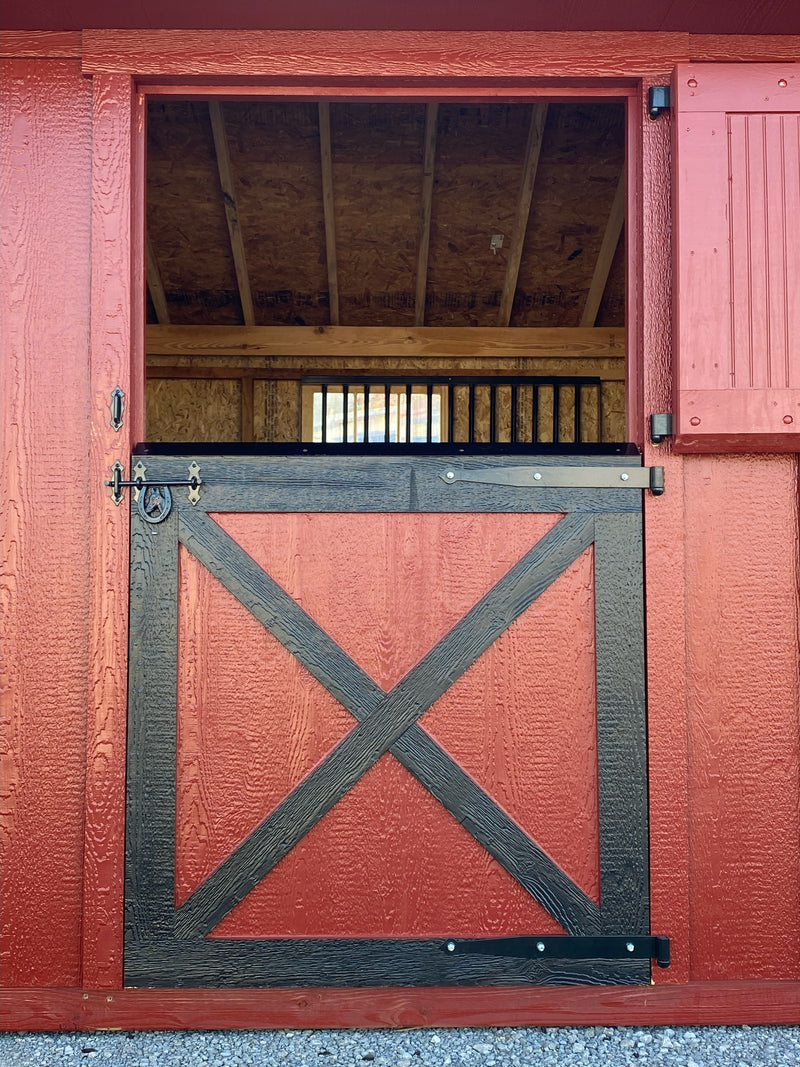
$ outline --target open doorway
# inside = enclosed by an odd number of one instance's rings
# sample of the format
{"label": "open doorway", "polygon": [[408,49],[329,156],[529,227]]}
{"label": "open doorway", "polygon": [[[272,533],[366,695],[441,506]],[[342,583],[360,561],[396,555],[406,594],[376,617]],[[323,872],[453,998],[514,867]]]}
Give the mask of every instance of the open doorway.
{"label": "open doorway", "polygon": [[608,444],[625,441],[625,106],[623,102],[416,102],[152,100],[149,106],[147,193],[148,336],[147,437],[148,441],[272,444],[467,443],[554,447]]}

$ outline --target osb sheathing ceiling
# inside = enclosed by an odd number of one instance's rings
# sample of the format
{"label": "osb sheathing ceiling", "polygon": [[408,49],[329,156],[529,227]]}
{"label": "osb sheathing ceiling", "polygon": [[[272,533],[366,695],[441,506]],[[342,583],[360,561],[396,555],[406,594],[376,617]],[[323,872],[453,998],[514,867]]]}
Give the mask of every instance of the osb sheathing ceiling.
{"label": "osb sheathing ceiling", "polygon": [[239,102],[190,101],[151,102],[148,139],[148,322],[207,325],[571,327],[624,325],[624,108],[622,104],[582,102],[542,104]]}

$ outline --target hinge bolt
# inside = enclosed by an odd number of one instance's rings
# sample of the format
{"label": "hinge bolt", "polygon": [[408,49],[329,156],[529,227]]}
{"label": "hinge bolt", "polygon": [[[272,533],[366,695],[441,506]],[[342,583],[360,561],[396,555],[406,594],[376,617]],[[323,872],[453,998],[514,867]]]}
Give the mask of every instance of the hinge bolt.
{"label": "hinge bolt", "polygon": [[538,941],[536,947],[537,949],[540,953],[545,951],[545,945],[542,941]]}
{"label": "hinge bolt", "polygon": [[448,941],[446,947],[448,952],[454,952],[456,947],[455,943],[452,941]]}
{"label": "hinge bolt", "polygon": [[449,480],[453,480],[455,477],[455,472],[449,469],[446,473],[445,477]]}
{"label": "hinge bolt", "polygon": [[635,948],[634,943],[630,941],[626,943],[626,948],[629,953],[633,953]]}
{"label": "hinge bolt", "polygon": [[536,471],[533,476],[534,480],[541,480],[542,476],[540,472]]}
{"label": "hinge bolt", "polygon": [[629,480],[629,476],[628,473],[622,473],[620,476],[621,480],[625,481]]}

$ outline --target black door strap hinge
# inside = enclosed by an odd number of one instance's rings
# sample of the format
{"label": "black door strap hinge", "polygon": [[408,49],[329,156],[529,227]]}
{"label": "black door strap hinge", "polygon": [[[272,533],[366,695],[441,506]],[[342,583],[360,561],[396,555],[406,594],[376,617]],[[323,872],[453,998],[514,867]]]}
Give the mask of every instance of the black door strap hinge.
{"label": "black door strap hinge", "polygon": [[660,967],[665,968],[670,965],[670,938],[662,935],[604,936],[546,936],[527,936],[467,939],[452,938],[442,943],[442,950],[449,954],[476,954],[503,957],[588,960],[593,959],[615,960],[630,959],[655,959]]}
{"label": "black door strap hinge", "polygon": [[143,519],[151,523],[161,522],[166,518],[172,507],[171,487],[189,487],[188,500],[193,506],[199,502],[202,482],[199,465],[193,460],[188,466],[188,479],[153,483],[145,481],[146,467],[140,460],[133,469],[134,478],[127,481],[124,477],[124,466],[118,459],[111,467],[112,478],[103,483],[111,489],[111,496],[114,503],[119,505],[124,497],[124,488],[130,488],[133,492],[133,498]]}
{"label": "black door strap hinge", "polygon": [[660,85],[656,86],[651,86],[648,91],[648,113],[651,120],[657,119],[663,111],[671,108],[671,91],[669,85]]}
{"label": "black door strap hinge", "polygon": [[520,488],[542,489],[559,488],[636,489],[648,489],[655,495],[662,495],[664,491],[664,468],[659,466],[652,467],[616,466],[612,467],[590,466],[548,466],[482,467],[462,468],[454,465],[440,471],[440,477],[446,484],[451,485],[462,482],[479,483]]}

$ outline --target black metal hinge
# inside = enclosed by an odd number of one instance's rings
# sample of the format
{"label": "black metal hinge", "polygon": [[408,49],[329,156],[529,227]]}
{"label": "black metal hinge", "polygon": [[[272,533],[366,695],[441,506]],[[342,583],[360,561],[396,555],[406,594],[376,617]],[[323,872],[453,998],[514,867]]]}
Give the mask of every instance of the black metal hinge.
{"label": "black metal hinge", "polygon": [[650,416],[650,439],[653,444],[658,444],[662,443],[665,437],[673,435],[673,418],[671,413],[657,413]]}
{"label": "black metal hinge", "polygon": [[650,119],[654,120],[658,118],[663,110],[671,109],[671,91],[669,85],[659,85],[657,86],[651,86],[648,91],[648,112]]}
{"label": "black metal hinge", "polygon": [[654,959],[661,968],[670,966],[670,938],[662,935],[606,936],[547,936],[538,937],[527,936],[471,939],[450,939],[442,943],[442,950],[449,954],[478,954],[504,957],[584,960],[589,959],[620,960],[625,959]]}

